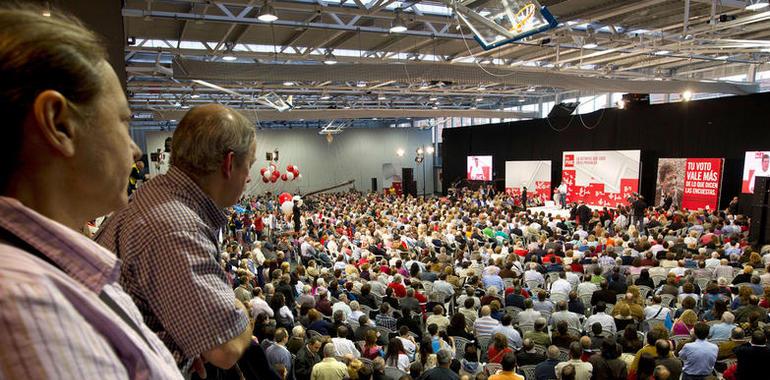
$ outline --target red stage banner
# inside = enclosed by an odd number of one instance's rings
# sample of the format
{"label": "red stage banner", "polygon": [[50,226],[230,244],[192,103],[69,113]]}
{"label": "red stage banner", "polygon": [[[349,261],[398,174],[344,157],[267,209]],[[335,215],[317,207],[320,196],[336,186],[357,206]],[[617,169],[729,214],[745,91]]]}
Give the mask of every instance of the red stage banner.
{"label": "red stage banner", "polygon": [[687,158],[685,165],[685,173],[682,202],[682,208],[693,210],[708,208],[712,210],[718,208],[722,173],[723,159],[719,158]]}

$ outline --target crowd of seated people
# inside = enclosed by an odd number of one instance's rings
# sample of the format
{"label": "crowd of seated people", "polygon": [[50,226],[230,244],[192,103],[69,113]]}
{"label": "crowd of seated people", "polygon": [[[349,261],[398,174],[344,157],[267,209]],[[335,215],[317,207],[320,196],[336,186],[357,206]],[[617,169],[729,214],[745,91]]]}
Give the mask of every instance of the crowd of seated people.
{"label": "crowd of seated people", "polygon": [[[232,109],[216,104],[193,107],[176,126],[170,171],[145,183],[128,197],[126,190],[132,162],[140,154],[127,132],[131,110],[99,39],[73,18],[34,10],[1,8],[0,17],[1,110],[6,111],[8,138],[2,141],[6,158],[0,172],[0,264],[1,378],[106,378],[110,379],[245,378],[294,380],[625,379],[765,379],[763,371],[770,356],[768,318],[770,303],[770,248],[747,245],[748,219],[733,208],[712,211],[625,207],[595,209],[576,203],[564,216],[521,209],[511,197],[487,187],[478,190],[452,189],[449,197],[409,197],[351,192],[313,195],[291,215],[285,217],[271,194],[242,197],[256,153],[256,133],[250,121]],[[88,221],[109,214],[94,241],[78,232]]]}
{"label": "crowd of seated people", "polygon": [[[349,376],[358,378],[363,367],[364,376],[378,376],[378,358],[385,359],[385,372],[392,378],[429,378],[437,375],[430,370],[441,367],[436,355],[446,350],[452,354],[445,376],[482,379],[499,374],[530,379],[706,378],[710,376],[741,377],[759,370],[753,360],[770,357],[770,351],[764,343],[768,319],[770,246],[757,251],[746,244],[747,219],[725,212],[647,209],[643,231],[627,223],[629,208],[595,210],[587,225],[578,225],[573,218],[521,210],[506,196],[483,188],[479,191],[459,190],[446,198],[418,198],[351,192],[313,195],[310,207],[303,208],[300,234],[293,233],[292,218],[284,218],[269,195],[244,198],[240,204],[245,213],[232,212],[231,218],[271,221],[260,232],[247,224],[227,235],[222,262],[236,287],[245,282],[259,294],[257,303],[262,306],[283,289],[298,327],[325,344],[341,347],[334,357],[348,366]],[[272,342],[274,328],[267,323],[255,336]],[[507,372],[500,366],[510,354],[516,358],[516,369]],[[318,301],[330,302],[334,307],[318,307]],[[367,335],[349,333],[366,328]],[[354,309],[336,316],[334,311]],[[253,313],[265,313],[260,305]],[[327,324],[317,322],[318,314]]]}

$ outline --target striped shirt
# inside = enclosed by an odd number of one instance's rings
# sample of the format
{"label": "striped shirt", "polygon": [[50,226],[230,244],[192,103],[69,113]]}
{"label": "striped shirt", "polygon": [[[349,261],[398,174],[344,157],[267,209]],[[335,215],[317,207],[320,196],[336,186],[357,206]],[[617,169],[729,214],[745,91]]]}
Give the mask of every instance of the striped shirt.
{"label": "striped shirt", "polygon": [[[182,379],[170,353],[154,333],[143,323],[141,315],[129,297],[117,283],[121,263],[113,255],[82,235],[29,209],[15,199],[0,197],[0,226],[31,246],[54,264],[0,240],[0,348],[0,379]],[[100,292],[110,298],[141,331],[144,339],[114,311],[99,299]]]}
{"label": "striped shirt", "polygon": [[117,212],[104,223],[95,240],[115,253],[124,261],[120,282],[136,303],[147,324],[161,339],[171,351],[181,368],[185,371],[195,357],[236,337],[246,329],[249,322],[246,313],[236,306],[234,293],[218,260],[219,253],[218,232],[227,222],[225,215],[194,181],[173,165],[167,173],[148,182],[135,192],[127,207]]}
{"label": "striped shirt", "polygon": [[477,336],[490,336],[500,325],[499,321],[496,320],[489,316],[485,316],[476,319],[474,323],[474,329]]}

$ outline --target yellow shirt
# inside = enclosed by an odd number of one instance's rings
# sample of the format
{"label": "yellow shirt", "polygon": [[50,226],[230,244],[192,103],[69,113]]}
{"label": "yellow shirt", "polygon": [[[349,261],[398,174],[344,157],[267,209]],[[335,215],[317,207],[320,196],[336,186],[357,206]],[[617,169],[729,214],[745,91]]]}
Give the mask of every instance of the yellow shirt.
{"label": "yellow shirt", "polygon": [[311,380],[342,380],[349,377],[347,366],[334,358],[325,358],[320,362],[313,366],[311,374]]}

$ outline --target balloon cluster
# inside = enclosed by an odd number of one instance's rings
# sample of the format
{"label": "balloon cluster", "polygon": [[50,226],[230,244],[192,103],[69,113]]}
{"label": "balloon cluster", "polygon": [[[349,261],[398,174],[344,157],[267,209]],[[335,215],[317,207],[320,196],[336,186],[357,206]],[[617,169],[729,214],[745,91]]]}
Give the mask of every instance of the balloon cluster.
{"label": "balloon cluster", "polygon": [[281,173],[276,165],[271,163],[268,167],[264,167],[260,169],[260,173],[262,177],[262,181],[265,183],[273,183],[277,182],[279,178],[284,181],[292,181],[296,179],[301,179],[302,177],[297,166],[295,165],[288,165],[285,173]]}
{"label": "balloon cluster", "polygon": [[299,195],[293,196],[289,192],[285,192],[280,194],[278,198],[281,210],[284,215],[291,215],[293,211],[295,205],[299,207],[302,206],[302,200]]}

